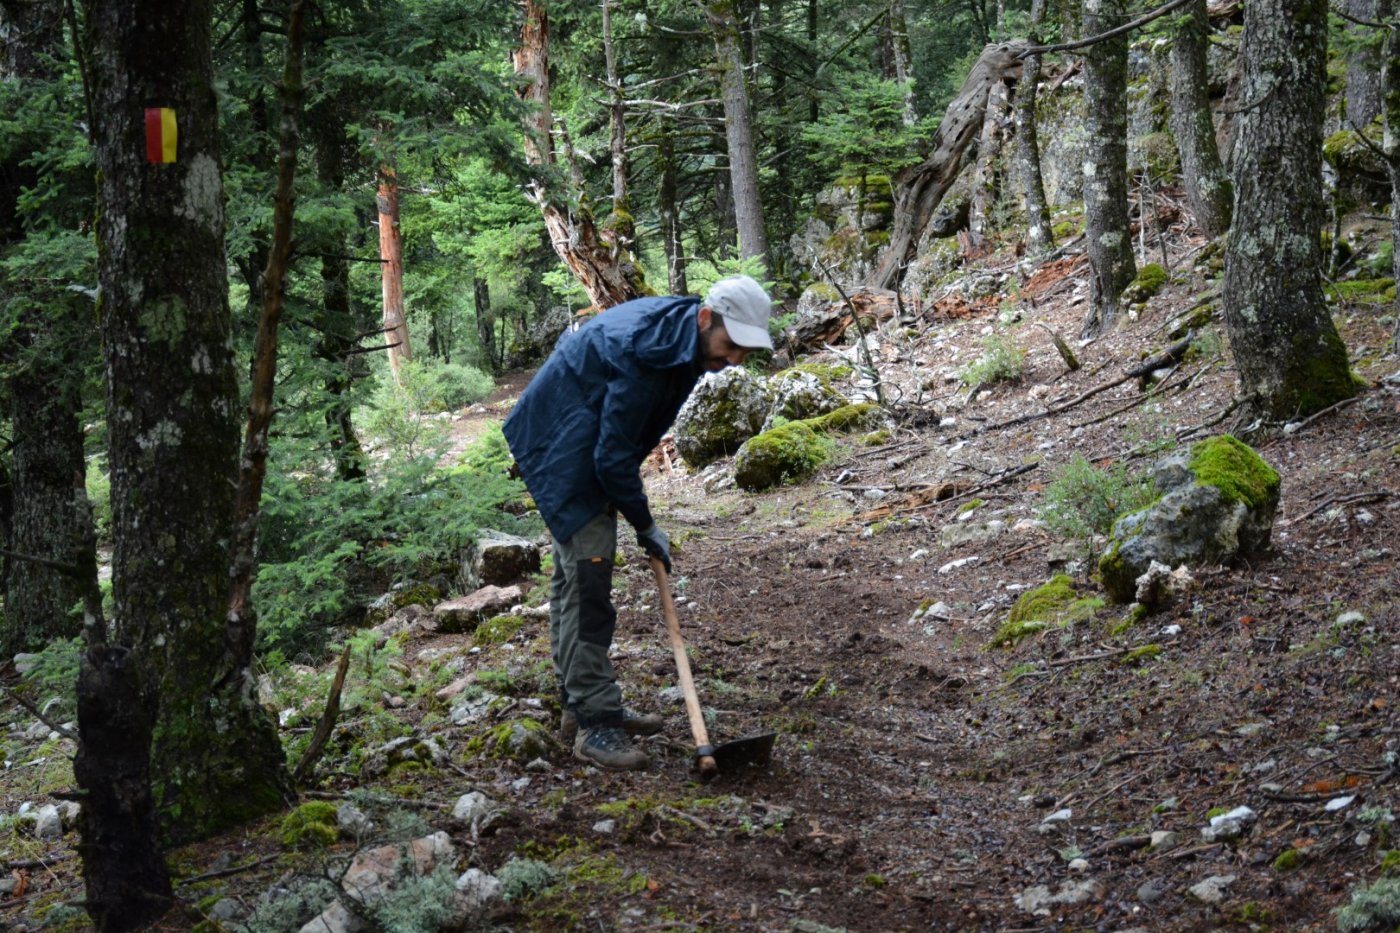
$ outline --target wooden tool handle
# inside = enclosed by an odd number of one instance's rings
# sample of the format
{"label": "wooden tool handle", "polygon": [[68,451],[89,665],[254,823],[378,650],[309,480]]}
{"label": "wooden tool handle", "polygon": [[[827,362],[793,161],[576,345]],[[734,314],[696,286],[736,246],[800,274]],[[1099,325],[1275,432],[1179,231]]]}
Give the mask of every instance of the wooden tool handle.
{"label": "wooden tool handle", "polygon": [[716,772],[717,768],[694,683],[665,568],[659,559],[651,556],[650,561],[655,576],[677,668],[678,682],[683,694],[693,736],[697,747],[696,756],[698,769],[702,775],[711,775]]}

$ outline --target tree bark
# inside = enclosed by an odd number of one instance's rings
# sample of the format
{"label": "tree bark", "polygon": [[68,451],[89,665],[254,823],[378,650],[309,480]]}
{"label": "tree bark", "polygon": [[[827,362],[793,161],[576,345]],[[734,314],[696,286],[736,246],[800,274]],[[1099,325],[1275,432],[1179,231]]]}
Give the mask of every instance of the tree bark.
{"label": "tree bark", "polygon": [[745,77],[737,11],[734,0],[705,0],[703,8],[710,26],[716,49],[725,119],[725,130],[735,216],[741,258],[760,260],[766,273],[771,272],[772,262],[763,217],[758,181],[757,155],[749,94]]}
{"label": "tree bark", "polygon": [[920,163],[899,172],[895,180],[894,210],[891,237],[879,265],[866,284],[880,289],[896,289],[924,231],[942,199],[963,168],[966,152],[981,129],[992,84],[1020,72],[1019,52],[1024,43],[988,45],[974,64],[957,96],[945,111],[943,119],[929,144],[931,154]]}
{"label": "tree bark", "polygon": [[387,165],[380,168],[376,201],[378,216],[379,245],[381,268],[383,333],[389,346],[388,357],[395,383],[402,384],[401,363],[414,359],[406,320],[403,291],[402,239],[399,218],[399,192],[395,169]]}
{"label": "tree bark", "polygon": [[625,100],[617,68],[616,48],[613,38],[611,9],[613,0],[602,0],[602,16],[606,77],[609,90],[610,148],[612,175],[612,210],[605,224],[605,236],[610,235],[615,251],[619,248],[634,249],[635,224],[632,216],[628,191],[628,161],[626,147]]}
{"label": "tree bark", "polygon": [[113,508],[115,642],[130,649],[142,686],[156,709],[151,754],[158,814],[170,842],[202,837],[281,807],[291,797],[282,751],[273,725],[251,691],[252,675],[229,656],[225,635],[238,448],[238,388],[233,363],[224,238],[223,194],[210,37],[211,4],[152,0],[90,0],[85,13],[100,202],[97,226]]}
{"label": "tree bark", "polygon": [[979,249],[984,248],[997,224],[992,214],[1000,191],[1000,166],[1006,125],[1009,119],[1010,97],[1008,86],[1004,81],[997,81],[990,88],[978,149],[969,216],[969,234],[972,247]]}
{"label": "tree bark", "polygon": [[[1095,337],[1114,328],[1120,313],[1119,297],[1136,275],[1128,217],[1126,77],[1128,40],[1125,34],[1087,47],[1085,54],[1085,119],[1087,143],[1083,166],[1086,244],[1091,267],[1090,309],[1080,331],[1083,337]],[[1127,18],[1123,0],[1084,0],[1082,29],[1085,36],[1094,36],[1121,24]]]}
{"label": "tree bark", "polygon": [[[4,615],[0,627],[0,657],[41,649],[54,639],[77,636],[81,624],[72,611],[85,588],[77,569],[82,562],[76,548],[89,538],[90,513],[73,499],[75,488],[82,490],[85,467],[80,417],[83,370],[96,347],[86,338],[91,307],[58,285],[37,291],[26,282],[7,282],[0,271],[0,288],[17,319],[0,340],[0,358],[6,373],[1,402],[11,424],[12,464],[2,542],[11,555],[3,560]],[[63,5],[53,0],[0,3],[0,33],[4,38],[0,77],[23,91],[37,88],[56,78],[54,63],[67,54],[62,39]],[[19,135],[7,141],[5,157],[0,162],[0,250],[22,240],[30,230],[18,209],[22,191],[37,183],[38,172],[29,162],[38,143]]]}
{"label": "tree bark", "polygon": [[1207,57],[1209,27],[1205,0],[1192,0],[1184,13],[1181,26],[1171,51],[1171,125],[1182,162],[1182,175],[1188,202],[1202,232],[1212,240],[1224,233],[1230,225],[1232,193],[1228,175],[1220,158],[1208,90]]}
{"label": "tree bark", "polygon": [[487,279],[476,277],[474,281],[473,294],[478,342],[490,373],[498,373],[502,365],[497,356],[495,334],[495,320],[491,308],[489,285]]}
{"label": "tree bark", "polygon": [[688,290],[686,278],[686,258],[682,237],[678,191],[678,174],[672,125],[668,122],[663,124],[658,142],[658,156],[660,180],[658,190],[658,209],[664,253],[666,257],[669,293],[673,295],[685,295]]}
{"label": "tree bark", "polygon": [[548,58],[549,30],[546,0],[520,0],[524,14],[520,46],[513,56],[514,72],[521,81],[520,97],[526,104],[524,147],[527,163],[538,170],[526,193],[541,210],[554,250],[579,281],[596,307],[605,308],[650,293],[643,273],[627,249],[616,250],[601,235],[588,208],[579,197],[568,201],[552,191],[550,179],[558,175],[551,134],[553,119],[549,101],[549,71]]}
{"label": "tree bark", "polygon": [[1355,394],[1347,354],[1326,307],[1320,283],[1321,253],[1319,234],[1324,216],[1321,169],[1328,8],[1324,0],[1254,0],[1245,7],[1242,47],[1244,58],[1244,98],[1251,105],[1240,117],[1234,165],[1235,213],[1227,244],[1223,305],[1242,395],[1251,415],[1272,420],[1287,420],[1309,415]]}
{"label": "tree bark", "polygon": [[[1383,144],[1392,196],[1389,213],[1393,251],[1392,277],[1400,283],[1400,17],[1392,8],[1383,52],[1382,75],[1383,103]],[[1396,296],[1392,313],[1396,319],[1392,335],[1391,351],[1400,351],[1400,295]]]}
{"label": "tree bark", "polygon": [[[1036,111],[1041,64],[1041,55],[1031,54],[1024,59],[1021,79],[1018,83],[1014,105],[1015,128],[1016,132],[1015,153],[1026,213],[1027,245],[1031,256],[1042,255],[1054,247],[1053,232],[1041,170]],[[1031,7],[1028,40],[1033,46],[1041,43],[1037,30],[1044,18],[1045,0],[1034,0]]]}
{"label": "tree bark", "polygon": [[[1345,125],[1365,128],[1382,113],[1382,92],[1380,36],[1375,28],[1348,21],[1343,28],[1356,44],[1346,57]],[[1349,16],[1368,22],[1380,22],[1389,19],[1391,0],[1346,0],[1344,5]]]}

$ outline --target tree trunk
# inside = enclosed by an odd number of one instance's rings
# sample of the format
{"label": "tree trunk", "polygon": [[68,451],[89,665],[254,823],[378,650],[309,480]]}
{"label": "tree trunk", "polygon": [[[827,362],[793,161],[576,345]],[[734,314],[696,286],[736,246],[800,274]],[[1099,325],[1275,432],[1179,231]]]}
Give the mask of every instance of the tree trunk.
{"label": "tree trunk", "polygon": [[1009,89],[1005,81],[997,81],[990,88],[978,149],[969,215],[969,234],[972,246],[977,249],[985,248],[991,234],[997,226],[993,213],[1000,189],[999,167],[1002,160],[1002,149],[1010,107]]}
{"label": "tree trunk", "polygon": [[909,38],[904,0],[890,0],[887,19],[889,55],[888,59],[889,73],[886,78],[894,80],[902,90],[902,120],[905,126],[912,127],[918,120],[914,91],[911,44]]}
{"label": "tree trunk", "polygon": [[376,201],[377,206],[382,289],[382,319],[384,335],[389,346],[388,357],[395,382],[401,385],[401,364],[413,358],[406,320],[403,292],[402,240],[399,219],[399,199],[396,173],[393,167],[385,165],[380,168]]}
{"label": "tree trunk", "polygon": [[[1396,15],[1392,7],[1383,53],[1382,84],[1384,109],[1382,114],[1384,130],[1383,143],[1392,195],[1389,214],[1393,252],[1392,275],[1395,281],[1400,282],[1400,15]],[[1395,318],[1391,346],[1392,352],[1400,352],[1400,295],[1394,300],[1392,313]]]}
{"label": "tree trunk", "polygon": [[605,224],[605,236],[610,236],[616,253],[617,248],[634,249],[635,229],[628,193],[628,161],[626,147],[625,116],[625,100],[617,68],[616,50],[612,31],[611,0],[602,0],[602,16],[606,71],[610,102],[610,147],[612,174],[612,210]]}
{"label": "tree trunk", "polygon": [[671,295],[683,295],[687,293],[686,270],[686,259],[682,238],[682,230],[679,217],[678,186],[678,175],[672,126],[669,122],[663,122],[657,146],[657,156],[659,177],[658,196],[658,212],[660,220],[660,229],[667,266],[668,290]]}
{"label": "tree trunk", "polygon": [[251,672],[228,655],[224,628],[237,471],[239,393],[232,357],[215,87],[210,48],[210,4],[149,0],[92,0],[85,10],[100,202],[97,224],[113,509],[115,641],[131,650],[140,683],[157,705],[150,757],[158,812],[171,842],[202,837],[282,807],[291,795],[275,726],[255,700]]}
{"label": "tree trunk", "polygon": [[924,231],[943,197],[961,172],[967,150],[980,132],[992,84],[1021,73],[1017,55],[1025,43],[1007,43],[986,47],[972,68],[957,96],[946,110],[942,121],[930,142],[931,155],[918,165],[902,170],[895,179],[894,210],[891,237],[879,265],[866,284],[883,289],[896,289]]}
{"label": "tree trunk", "polygon": [[[1084,55],[1086,154],[1083,162],[1086,248],[1091,267],[1091,306],[1080,331],[1084,337],[1094,337],[1110,330],[1118,323],[1120,294],[1136,275],[1128,218],[1126,79],[1127,61],[1127,36],[1121,36],[1089,46]],[[1095,36],[1127,21],[1124,0],[1084,0],[1082,29],[1085,36]]]}
{"label": "tree trunk", "polygon": [[[86,338],[92,306],[80,307],[73,293],[61,291],[64,282],[31,294],[32,284],[8,281],[0,271],[0,286],[15,318],[0,341],[0,358],[6,373],[2,403],[11,424],[12,473],[8,478],[7,514],[1,541],[11,554],[4,559],[4,614],[0,626],[0,658],[40,649],[55,639],[77,636],[81,623],[71,612],[83,591],[77,546],[89,537],[90,516],[85,508],[75,507],[74,489],[82,490],[85,467],[80,419],[83,370],[95,348]],[[68,55],[62,40],[63,6],[52,0],[0,4],[0,35],[5,36],[0,78],[15,86],[15,99],[23,99],[56,77],[53,63]],[[7,142],[0,164],[0,250],[22,240],[29,230],[18,209],[22,192],[36,184],[39,173],[30,162],[35,146],[22,132]]]}
{"label": "tree trunk", "polygon": [[527,164],[544,170],[530,183],[527,195],[540,207],[554,250],[579,281],[596,307],[606,308],[650,292],[643,273],[627,249],[616,249],[602,237],[580,195],[571,202],[552,192],[546,182],[556,164],[551,138],[553,119],[549,101],[548,56],[549,31],[546,0],[520,0],[524,14],[521,42],[513,57],[515,75],[521,79],[520,97],[529,106],[524,118],[524,147]]}
{"label": "tree trunk", "polygon": [[[1015,153],[1026,212],[1027,245],[1031,256],[1042,255],[1054,247],[1053,232],[1041,170],[1036,111],[1041,64],[1040,55],[1029,55],[1024,59],[1022,75],[1017,87],[1014,108],[1016,138]],[[1033,46],[1041,43],[1037,30],[1044,17],[1045,0],[1034,0],[1031,7],[1028,39]]]}
{"label": "tree trunk", "polygon": [[703,6],[715,43],[724,110],[726,138],[735,216],[741,258],[760,260],[765,272],[771,272],[772,262],[763,217],[758,181],[757,158],[747,83],[745,79],[737,13],[734,0],[705,0]]}
{"label": "tree trunk", "polygon": [[[1381,42],[1384,38],[1376,28],[1346,21],[1344,28],[1355,44],[1348,55],[1346,64],[1345,125],[1364,129],[1382,112],[1381,86]],[[1390,14],[1390,0],[1346,0],[1344,6],[1349,16],[1368,22],[1386,21]]]}
{"label": "tree trunk", "polygon": [[1355,394],[1347,354],[1324,303],[1320,280],[1321,252],[1319,233],[1324,218],[1321,169],[1328,8],[1324,0],[1251,0],[1243,14],[1244,98],[1254,104],[1240,116],[1234,165],[1235,215],[1228,237],[1223,298],[1227,326],[1241,389],[1251,415],[1273,420],[1287,420],[1307,416]]}
{"label": "tree trunk", "polygon": [[153,691],[144,680],[143,667],[127,648],[92,645],[81,656],[77,692],[79,743],[73,766],[75,782],[84,790],[78,850],[82,860],[86,910],[100,932],[145,929],[166,912],[173,901],[170,879],[160,853],[155,806],[151,791],[149,756],[152,735]]}
{"label": "tree trunk", "polygon": [[1202,232],[1212,239],[1224,233],[1230,225],[1232,190],[1216,144],[1216,136],[1208,90],[1207,57],[1209,27],[1205,0],[1193,0],[1186,8],[1181,26],[1171,52],[1171,125],[1182,162],[1182,175],[1188,202]]}
{"label": "tree trunk", "polygon": [[473,294],[478,342],[487,366],[492,373],[500,372],[500,364],[497,358],[494,323],[494,318],[491,308],[489,286],[486,279],[478,277],[474,279]]}

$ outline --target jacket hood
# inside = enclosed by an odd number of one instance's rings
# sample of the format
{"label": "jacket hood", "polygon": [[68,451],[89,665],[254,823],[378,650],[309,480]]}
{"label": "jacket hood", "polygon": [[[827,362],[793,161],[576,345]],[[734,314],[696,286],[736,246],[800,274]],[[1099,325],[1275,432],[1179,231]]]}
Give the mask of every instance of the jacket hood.
{"label": "jacket hood", "polygon": [[700,304],[699,298],[674,298],[671,305],[649,325],[636,331],[633,345],[637,360],[644,365],[657,370],[695,363],[697,357],[699,337],[696,313]]}

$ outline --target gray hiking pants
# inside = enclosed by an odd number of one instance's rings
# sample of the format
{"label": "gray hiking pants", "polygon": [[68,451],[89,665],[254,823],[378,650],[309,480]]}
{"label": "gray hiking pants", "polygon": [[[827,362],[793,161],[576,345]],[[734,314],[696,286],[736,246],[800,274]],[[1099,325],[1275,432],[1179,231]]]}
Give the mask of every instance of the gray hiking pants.
{"label": "gray hiking pants", "polygon": [[562,701],[575,710],[581,728],[621,724],[622,697],[608,653],[615,627],[616,611],[610,598],[616,546],[617,518],[610,510],[595,517],[569,540],[553,544],[554,566],[550,589],[550,634],[554,665],[563,693]]}

